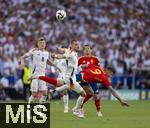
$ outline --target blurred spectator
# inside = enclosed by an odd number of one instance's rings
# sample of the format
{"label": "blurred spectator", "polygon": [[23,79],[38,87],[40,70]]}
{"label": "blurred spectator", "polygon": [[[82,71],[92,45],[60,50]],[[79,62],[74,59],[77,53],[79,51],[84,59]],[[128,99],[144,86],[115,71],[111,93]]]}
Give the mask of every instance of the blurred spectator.
{"label": "blurred spectator", "polygon": [[0,100],[5,100],[6,99],[6,95],[2,84],[0,82]]}
{"label": "blurred spectator", "polygon": [[[149,28],[150,22],[148,17],[150,17],[149,8],[149,0],[125,0],[111,1],[107,0],[103,1],[98,0],[92,1],[94,0],[65,0],[61,1],[57,0],[38,0],[34,1],[24,0],[2,0],[0,4],[0,48],[0,75],[5,71],[17,77],[17,70],[19,67],[19,57],[24,53],[30,49],[33,48],[37,38],[41,35],[44,35],[46,38],[48,43],[47,48],[50,52],[56,51],[57,47],[64,46],[68,47],[68,43],[72,38],[76,38],[81,41],[81,45],[86,45],[84,44],[90,43],[93,47],[94,54],[99,57],[103,65],[112,66],[115,70],[115,75],[131,74],[132,68],[145,68],[143,67],[150,68],[150,43]],[[55,17],[55,12],[59,9],[65,9],[67,13],[67,19],[62,22],[58,22]]]}
{"label": "blurred spectator", "polygon": [[9,81],[7,77],[8,77],[8,74],[5,72],[2,77],[0,81],[1,85],[2,83],[3,88],[9,88]]}
{"label": "blurred spectator", "polygon": [[19,80],[16,80],[15,86],[14,86],[16,90],[20,95],[24,96],[25,101],[26,99],[26,93],[23,92],[23,90],[24,86],[21,78],[17,79]]}
{"label": "blurred spectator", "polygon": [[[31,83],[30,79],[32,70],[31,69],[29,66],[29,65],[26,61],[24,67],[20,67],[22,68],[22,75],[20,80],[19,78],[18,82],[20,82],[20,84],[23,83],[23,89],[24,99],[27,100],[29,98],[30,94],[30,81]],[[17,86],[21,87],[19,85]]]}

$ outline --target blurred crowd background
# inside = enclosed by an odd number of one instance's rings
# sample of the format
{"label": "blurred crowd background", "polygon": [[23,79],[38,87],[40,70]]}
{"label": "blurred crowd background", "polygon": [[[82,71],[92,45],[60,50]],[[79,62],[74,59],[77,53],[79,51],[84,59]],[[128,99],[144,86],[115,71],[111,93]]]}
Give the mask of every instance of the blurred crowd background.
{"label": "blurred crowd background", "polygon": [[[32,0],[0,0],[0,79],[0,87],[12,87],[17,90],[22,87],[20,78],[21,76],[21,70],[19,66],[19,57],[35,46],[35,44],[39,36],[45,36],[48,44],[46,49],[52,52],[56,52],[57,48],[62,46],[67,47],[70,40],[76,38],[80,41],[82,46],[86,44],[91,44],[93,53],[100,59],[102,67],[106,68],[110,66],[114,68],[114,79],[112,79],[113,85],[119,88],[133,88],[144,88],[149,88],[149,81],[150,76],[149,72],[150,66],[150,0]],[[62,22],[58,22],[55,17],[55,14],[58,9],[64,9],[67,13],[67,18]],[[135,69],[143,69],[145,75],[144,78],[141,72],[136,72]],[[54,70],[49,70],[48,73],[49,74]]]}

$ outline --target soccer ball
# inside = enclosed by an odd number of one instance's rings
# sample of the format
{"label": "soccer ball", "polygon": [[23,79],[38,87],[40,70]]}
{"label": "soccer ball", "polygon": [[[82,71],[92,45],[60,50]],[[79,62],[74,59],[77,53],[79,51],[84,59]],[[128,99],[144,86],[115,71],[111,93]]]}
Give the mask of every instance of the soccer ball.
{"label": "soccer ball", "polygon": [[63,10],[58,10],[56,13],[56,17],[58,21],[61,21],[65,19],[66,17],[66,12]]}

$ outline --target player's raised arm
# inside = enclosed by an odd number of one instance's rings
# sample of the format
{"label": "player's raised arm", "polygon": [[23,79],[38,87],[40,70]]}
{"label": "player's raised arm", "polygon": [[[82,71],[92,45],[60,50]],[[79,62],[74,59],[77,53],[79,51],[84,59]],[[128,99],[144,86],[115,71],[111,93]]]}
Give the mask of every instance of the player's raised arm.
{"label": "player's raised arm", "polygon": [[67,59],[72,57],[73,55],[70,49],[67,49],[64,54],[53,54],[52,57],[58,59]]}
{"label": "player's raised arm", "polygon": [[57,67],[58,66],[51,61],[52,60],[47,60],[47,64],[53,66],[57,69],[59,70],[60,73],[62,71]]}
{"label": "player's raised arm", "polygon": [[58,50],[60,54],[64,54],[66,50],[66,48],[62,48],[58,47]]}
{"label": "player's raised arm", "polygon": [[112,87],[113,86],[109,86],[108,88],[112,95],[117,98],[119,102],[120,102],[122,106],[129,106],[128,103],[121,99],[119,95],[117,93]]}
{"label": "player's raised arm", "polygon": [[20,58],[20,63],[21,61],[20,67],[24,67],[25,63],[25,61],[24,60],[30,56],[32,56],[34,51],[37,49],[31,49],[30,51],[26,53],[22,56]]}

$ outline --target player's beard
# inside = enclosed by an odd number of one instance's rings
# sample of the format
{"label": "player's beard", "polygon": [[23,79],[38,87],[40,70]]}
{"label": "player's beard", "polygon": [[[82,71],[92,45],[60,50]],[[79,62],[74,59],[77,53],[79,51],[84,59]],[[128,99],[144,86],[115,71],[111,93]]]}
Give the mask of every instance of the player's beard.
{"label": "player's beard", "polygon": [[81,50],[80,46],[79,48],[76,48],[75,50],[76,52],[80,52]]}

